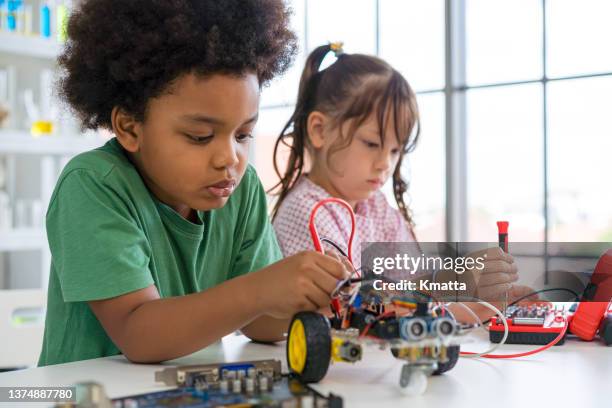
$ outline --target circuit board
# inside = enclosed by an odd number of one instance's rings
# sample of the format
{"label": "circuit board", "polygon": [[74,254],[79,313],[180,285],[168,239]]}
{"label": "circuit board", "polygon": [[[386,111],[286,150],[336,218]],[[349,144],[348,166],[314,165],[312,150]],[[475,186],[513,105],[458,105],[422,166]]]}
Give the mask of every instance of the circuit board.
{"label": "circuit board", "polygon": [[[562,308],[553,307],[545,304],[546,305],[514,306],[509,307],[506,314],[509,330],[508,337],[506,341],[507,344],[523,344],[546,345],[555,339],[563,329],[565,324],[563,318],[566,311]],[[499,318],[493,318],[489,327],[490,340],[495,343],[499,343],[503,337],[504,331],[504,326]],[[563,337],[556,345],[561,345],[565,342]]]}
{"label": "circuit board", "polygon": [[280,373],[280,362],[276,360],[261,360],[248,362],[175,367],[156,372],[156,380],[167,385],[177,385],[177,389],[120,398],[112,400],[114,408],[137,408],[175,407],[188,408],[197,407],[201,408],[218,407],[286,407],[341,408],[343,404],[342,398],[332,394],[325,396],[294,378]]}

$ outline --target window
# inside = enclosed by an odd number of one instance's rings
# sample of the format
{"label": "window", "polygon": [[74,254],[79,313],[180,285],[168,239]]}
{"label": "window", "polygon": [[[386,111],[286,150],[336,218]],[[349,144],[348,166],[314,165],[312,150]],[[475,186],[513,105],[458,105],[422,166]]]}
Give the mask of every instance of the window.
{"label": "window", "polygon": [[[512,239],[530,241],[612,241],[612,214],[609,210],[612,194],[605,186],[605,176],[612,173],[610,126],[608,97],[612,94],[612,54],[607,51],[612,32],[612,3],[607,0],[404,0],[294,0],[297,17],[296,26],[304,48],[292,72],[264,92],[261,116],[262,128],[271,129],[258,136],[256,164],[265,180],[271,180],[271,146],[291,112],[304,59],[311,49],[330,40],[344,40],[346,52],[377,53],[402,73],[417,92],[422,119],[422,137],[418,147],[405,161],[405,170],[410,182],[408,201],[414,213],[420,240],[445,240],[451,235],[444,225],[458,226],[452,237],[486,242],[496,236],[495,220],[506,218],[511,221]],[[455,144],[466,154],[462,164],[466,176],[446,172],[446,165],[454,154]],[[463,206],[451,206],[446,196],[449,187],[466,186],[457,190]],[[444,110],[450,100],[460,106],[450,114]],[[445,119],[465,126],[455,126],[446,135]],[[447,31],[447,15],[456,26]],[[383,188],[394,203],[389,184]],[[464,209],[453,213],[446,207]]]}
{"label": "window", "polygon": [[549,208],[550,241],[595,241],[612,242],[612,191],[609,187],[609,178],[612,173],[612,139],[610,135],[610,110],[609,99],[612,92],[612,77],[596,77],[592,78],[550,82],[548,100],[549,142],[548,140]]}
{"label": "window", "polygon": [[610,41],[612,37],[612,3],[608,0],[582,0],[578,2],[571,0],[550,0],[546,1],[547,18],[546,22],[548,43],[547,56],[548,77],[559,77],[597,73],[601,72],[608,73],[612,70],[612,55],[609,51]]}
{"label": "window", "polygon": [[445,161],[444,116],[444,95],[440,92],[418,95],[418,101],[421,118],[421,132],[419,141],[415,150],[407,156],[405,165],[409,183],[409,189],[407,202],[413,212],[415,224],[415,233],[418,240],[432,242],[445,240]]}
{"label": "window", "polygon": [[379,12],[379,55],[405,76],[411,85],[416,91],[435,90],[442,90],[444,86],[444,2],[440,0],[381,0]]}
{"label": "window", "polygon": [[352,53],[376,54],[376,0],[307,0],[306,6],[307,10],[307,27],[306,42],[309,51],[320,45],[326,44],[331,41],[344,41],[344,51]]}
{"label": "window", "polygon": [[278,178],[274,170],[273,157],[274,145],[283,128],[293,112],[293,107],[282,107],[280,108],[272,108],[262,109],[254,134],[255,137],[251,154],[251,160],[255,165],[259,176],[266,191],[273,187],[278,182]]}
{"label": "window", "polygon": [[542,12],[541,1],[535,0],[466,0],[466,18],[465,22],[466,42],[466,62],[467,84],[472,85],[520,81],[540,78],[542,74]]}
{"label": "window", "polygon": [[543,157],[542,93],[540,84],[526,84],[526,85],[476,89],[467,91],[467,117],[468,197],[469,240],[485,242],[495,239],[497,233],[496,220],[511,220],[512,239],[519,242],[530,241],[540,241],[544,239],[543,193],[544,171],[542,164]]}
{"label": "window", "polygon": [[[612,17],[612,4],[604,0],[592,0],[581,2],[561,0],[466,0],[465,17],[466,84],[454,92],[466,92],[468,171],[467,185],[468,237],[477,240],[488,239],[495,229],[493,221],[500,218],[510,218],[513,239],[529,241],[612,241],[612,216],[606,203],[612,202],[610,193],[601,187],[612,166],[605,156],[612,148],[609,136],[610,125],[606,118],[606,97],[612,90],[612,56],[605,52],[612,28],[608,23]],[[494,161],[482,156],[495,157],[495,152],[502,152]]]}

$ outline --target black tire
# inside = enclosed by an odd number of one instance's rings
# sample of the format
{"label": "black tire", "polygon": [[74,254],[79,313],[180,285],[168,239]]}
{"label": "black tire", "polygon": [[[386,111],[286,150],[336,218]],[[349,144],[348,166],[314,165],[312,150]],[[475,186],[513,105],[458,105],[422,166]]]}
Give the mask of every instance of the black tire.
{"label": "black tire", "polygon": [[460,345],[454,345],[447,348],[447,353],[448,361],[444,363],[438,363],[438,368],[433,373],[433,375],[439,375],[444,373],[452,369],[456,364],[459,358],[460,352]]}
{"label": "black tire", "polygon": [[[330,364],[331,354],[331,342],[330,325],[328,319],[324,316],[318,313],[312,312],[300,312],[293,317],[289,325],[286,352],[287,364],[291,373],[297,376],[302,382],[311,383],[320,381],[326,374]],[[290,346],[292,327],[296,321],[300,321],[303,325],[306,342],[306,350],[305,363],[301,372],[296,371],[292,366],[290,358]]]}

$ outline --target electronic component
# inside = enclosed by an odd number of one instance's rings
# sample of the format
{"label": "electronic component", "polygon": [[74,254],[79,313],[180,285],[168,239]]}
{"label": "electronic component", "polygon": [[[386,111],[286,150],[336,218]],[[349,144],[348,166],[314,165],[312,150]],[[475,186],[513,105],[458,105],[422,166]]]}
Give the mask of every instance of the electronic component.
{"label": "electronic component", "polygon": [[281,364],[279,360],[260,360],[243,362],[169,367],[155,373],[156,381],[179,388],[171,390],[131,396],[112,400],[113,408],[144,407],[148,408],[174,406],[188,408],[194,407],[203,408],[223,406],[228,407],[301,407],[341,408],[343,404],[342,398],[332,394],[325,396],[290,376],[281,374]]}
{"label": "electronic component", "polygon": [[427,324],[425,320],[419,317],[411,317],[407,318],[400,318],[400,334],[403,339],[407,341],[418,341],[424,339],[427,335]]}
{"label": "electronic component", "polygon": [[231,382],[236,385],[230,386],[230,392],[219,390],[201,390],[191,387],[181,387],[173,390],[150,393],[114,399],[112,401],[113,408],[152,408],[173,406],[185,408],[236,407],[244,408],[253,407],[302,407],[341,408],[343,404],[342,398],[332,394],[326,397],[294,378],[285,375],[276,381],[271,389],[262,391],[255,388],[251,378],[246,378],[246,387],[239,390],[237,385],[242,380],[236,379]]}
{"label": "electronic component", "polygon": [[[240,389],[242,389],[245,383],[245,378],[252,378],[257,386],[262,378],[266,378],[267,383],[271,384],[272,382],[280,379],[281,375],[281,361],[269,359],[265,360],[251,361],[235,363],[219,364],[195,365],[172,367],[159,371],[155,373],[155,380],[169,386],[190,387],[206,384],[206,387],[213,389],[219,389],[221,381],[226,381],[228,388],[232,390],[240,384]],[[234,383],[237,379],[238,383]]]}
{"label": "electronic component", "polygon": [[437,336],[443,339],[448,338],[454,335],[458,332],[458,326],[456,322],[452,319],[447,317],[441,317],[432,321],[431,326],[431,330],[437,334]]}
{"label": "electronic component", "polygon": [[[431,295],[421,293],[422,301],[415,302],[413,296],[405,298],[384,290],[380,291],[371,284],[372,279],[367,279],[357,270],[353,269],[356,279],[351,275],[339,283],[332,293],[331,310],[334,316],[330,318],[315,312],[300,312],[294,315],[289,326],[287,341],[287,361],[290,371],[304,382],[318,382],[325,376],[331,361],[355,363],[361,359],[364,345],[375,344],[382,348],[389,347],[394,356],[405,361],[400,378],[400,386],[405,389],[423,392],[427,383],[427,376],[441,374],[453,368],[459,357],[459,348],[457,334],[459,327],[453,318],[446,317],[444,307],[438,304],[441,315],[432,309]],[[323,252],[321,242],[329,243],[347,257],[348,262],[352,264],[352,243],[355,231],[355,215],[350,204],[338,198],[327,198],[318,202],[312,210],[309,220],[309,228],[314,247],[318,252]],[[328,239],[320,239],[314,220],[317,210],[329,203],[339,204],[346,209],[351,221],[351,230],[348,241],[346,254],[337,244]],[[394,305],[387,311],[388,305]]]}
{"label": "electronic component", "polygon": [[[545,345],[551,342],[563,331],[565,324],[564,317],[567,313],[563,307],[553,307],[548,304],[535,304],[528,306],[510,306],[507,311],[506,315],[509,329],[508,337],[505,343],[510,344],[526,344]],[[490,342],[499,343],[503,337],[504,331],[504,327],[499,317],[491,320],[489,328]],[[564,339],[562,339],[555,345],[560,345],[564,343]]]}

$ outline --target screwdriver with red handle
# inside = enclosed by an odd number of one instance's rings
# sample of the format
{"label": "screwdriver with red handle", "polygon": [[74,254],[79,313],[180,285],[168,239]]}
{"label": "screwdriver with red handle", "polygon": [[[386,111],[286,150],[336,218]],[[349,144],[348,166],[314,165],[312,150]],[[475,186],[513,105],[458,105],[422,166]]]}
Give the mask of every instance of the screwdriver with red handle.
{"label": "screwdriver with red handle", "polygon": [[[497,221],[498,233],[498,238],[499,246],[504,252],[508,253],[508,233],[509,221]],[[507,308],[508,304],[508,291],[505,291],[503,304],[502,309],[504,315],[506,315]]]}

